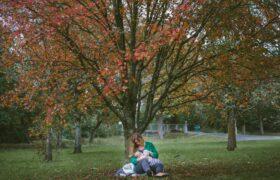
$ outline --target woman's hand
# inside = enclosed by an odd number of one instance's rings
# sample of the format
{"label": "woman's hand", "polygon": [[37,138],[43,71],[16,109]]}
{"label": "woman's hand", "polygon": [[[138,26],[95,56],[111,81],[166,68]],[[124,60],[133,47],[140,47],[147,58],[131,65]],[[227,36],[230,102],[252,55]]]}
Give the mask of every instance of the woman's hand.
{"label": "woman's hand", "polygon": [[147,158],[147,157],[142,155],[136,159],[138,160],[136,161],[142,161],[140,160]]}
{"label": "woman's hand", "polygon": [[153,153],[151,151],[145,150],[144,150],[143,154],[146,156],[153,156]]}
{"label": "woman's hand", "polygon": [[134,153],[134,156],[138,158],[141,156],[141,153],[137,151],[137,152]]}

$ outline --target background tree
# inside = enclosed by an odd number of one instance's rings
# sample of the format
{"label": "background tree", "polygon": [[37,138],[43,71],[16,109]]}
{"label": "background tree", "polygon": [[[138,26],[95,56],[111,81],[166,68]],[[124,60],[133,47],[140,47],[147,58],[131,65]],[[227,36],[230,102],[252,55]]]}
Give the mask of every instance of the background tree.
{"label": "background tree", "polygon": [[14,88],[14,84],[17,80],[17,76],[14,69],[6,69],[4,66],[5,59],[5,54],[8,50],[12,42],[8,38],[8,32],[0,25],[0,98],[1,102],[0,107],[0,142],[5,143],[28,143],[31,141],[28,130],[32,125],[32,118],[35,114],[32,112],[28,112],[24,109],[20,107],[15,104],[9,107],[4,106],[2,102],[4,94]]}
{"label": "background tree", "polygon": [[[250,103],[252,107],[252,112],[256,115],[256,119],[260,122],[259,123],[260,134],[264,135],[264,120],[268,120],[277,117],[279,110],[279,82],[274,80],[275,81],[265,82],[259,85],[252,93],[252,95],[250,99]],[[280,123],[276,120],[274,120],[274,124]]]}

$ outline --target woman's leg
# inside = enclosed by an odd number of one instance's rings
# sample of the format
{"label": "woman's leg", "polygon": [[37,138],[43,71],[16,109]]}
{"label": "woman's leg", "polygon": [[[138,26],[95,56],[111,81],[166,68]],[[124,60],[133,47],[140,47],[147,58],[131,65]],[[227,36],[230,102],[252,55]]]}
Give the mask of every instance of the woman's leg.
{"label": "woman's leg", "polygon": [[118,171],[117,169],[117,172],[115,174],[116,176],[125,175],[125,173],[121,167]]}
{"label": "woman's leg", "polygon": [[152,171],[156,174],[161,173],[159,172],[164,172],[164,167],[162,163],[156,163],[155,165],[151,166]]}
{"label": "woman's leg", "polygon": [[137,165],[135,165],[134,170],[136,174],[141,174],[145,173],[140,163],[137,163]]}
{"label": "woman's leg", "polygon": [[151,175],[151,168],[149,164],[147,159],[143,159],[139,161],[135,167],[135,171],[138,175],[139,174],[147,173],[147,175]]}

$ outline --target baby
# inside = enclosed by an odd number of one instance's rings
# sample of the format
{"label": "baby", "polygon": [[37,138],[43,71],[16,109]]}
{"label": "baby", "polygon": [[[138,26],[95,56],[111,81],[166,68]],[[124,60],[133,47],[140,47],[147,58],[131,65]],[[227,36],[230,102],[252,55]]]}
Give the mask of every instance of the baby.
{"label": "baby", "polygon": [[150,166],[152,166],[156,164],[162,164],[162,163],[159,159],[151,157],[151,152],[147,150],[142,150],[144,151],[137,150],[139,151],[136,151],[134,155],[137,157],[137,161],[139,161],[143,159],[147,159]]}
{"label": "baby", "polygon": [[[139,150],[135,152],[134,156],[138,157],[137,158],[137,161],[139,161],[143,159],[147,159],[149,165],[152,171],[149,171],[151,174],[152,175],[160,177],[167,176],[168,174],[164,172],[164,167],[162,163],[159,159],[155,158],[154,159],[151,155],[153,154],[149,151],[145,150]],[[147,173],[149,175],[147,170],[146,174]]]}

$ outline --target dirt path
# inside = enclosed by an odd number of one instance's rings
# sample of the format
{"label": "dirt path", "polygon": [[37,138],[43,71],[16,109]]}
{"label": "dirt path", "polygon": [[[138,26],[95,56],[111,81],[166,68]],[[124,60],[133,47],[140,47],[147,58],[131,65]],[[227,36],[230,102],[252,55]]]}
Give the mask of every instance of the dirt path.
{"label": "dirt path", "polygon": [[[259,140],[280,140],[280,136],[276,136],[260,135],[247,135],[237,134],[237,141],[242,141]],[[221,137],[225,137],[226,139],[227,135],[226,133],[205,133],[201,132],[200,135],[207,135]]]}

